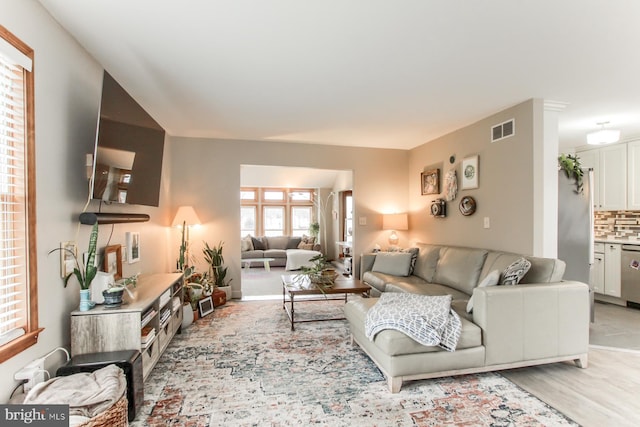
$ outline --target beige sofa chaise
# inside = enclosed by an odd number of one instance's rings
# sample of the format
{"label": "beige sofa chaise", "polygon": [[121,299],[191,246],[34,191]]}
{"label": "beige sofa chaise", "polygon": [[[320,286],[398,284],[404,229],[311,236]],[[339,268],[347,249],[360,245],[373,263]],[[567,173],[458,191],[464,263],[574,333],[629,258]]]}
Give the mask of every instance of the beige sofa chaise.
{"label": "beige sofa chaise", "polygon": [[[384,292],[407,292],[424,295],[452,295],[451,308],[461,317],[462,329],[455,351],[447,351],[437,346],[424,346],[401,332],[392,329],[382,330],[371,340],[364,334],[367,311],[377,303],[378,297],[348,301],[344,309],[353,340],[363,349],[385,375],[391,392],[397,393],[405,381],[505,369],[564,361],[574,361],[578,366],[586,368],[589,332],[589,290],[586,284],[573,281],[562,281],[566,263],[556,259],[525,257],[532,265],[516,286],[506,285],[478,287],[491,273],[495,278],[497,269],[502,279],[505,269],[523,256],[515,254],[481,249],[419,244],[407,268],[405,255],[396,255],[398,262],[394,262],[393,254],[383,253],[361,255],[361,279],[372,287],[371,296],[379,296]],[[472,312],[467,313],[467,306],[472,296]]]}

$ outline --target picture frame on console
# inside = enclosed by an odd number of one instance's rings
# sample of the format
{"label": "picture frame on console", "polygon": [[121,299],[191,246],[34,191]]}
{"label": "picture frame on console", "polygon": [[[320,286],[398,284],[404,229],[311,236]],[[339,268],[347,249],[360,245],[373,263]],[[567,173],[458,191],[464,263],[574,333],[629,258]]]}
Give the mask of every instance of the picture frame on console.
{"label": "picture frame on console", "polygon": [[440,169],[433,169],[421,173],[421,195],[440,194]]}
{"label": "picture frame on console", "polygon": [[140,232],[127,232],[126,234],[127,256],[127,260],[129,264],[132,264],[140,261]]}
{"label": "picture frame on console", "polygon": [[103,270],[108,273],[114,273],[114,279],[118,280],[122,278],[122,249],[121,245],[111,245],[105,247],[104,253]]}
{"label": "picture frame on console", "polygon": [[198,304],[200,313],[200,317],[203,317],[213,312],[214,310],[214,306],[213,301],[211,296],[208,296],[198,301]]}
{"label": "picture frame on console", "polygon": [[462,172],[461,189],[475,189],[479,187],[478,174],[479,176],[478,160],[478,156],[471,156],[463,159],[462,164]]}

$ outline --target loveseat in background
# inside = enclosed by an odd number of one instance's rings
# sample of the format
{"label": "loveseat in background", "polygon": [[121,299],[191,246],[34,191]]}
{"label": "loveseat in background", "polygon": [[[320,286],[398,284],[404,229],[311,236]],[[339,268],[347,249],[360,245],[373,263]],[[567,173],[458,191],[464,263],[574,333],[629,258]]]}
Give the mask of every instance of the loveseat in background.
{"label": "loveseat in background", "polygon": [[[460,316],[462,331],[455,351],[450,352],[436,346],[423,346],[398,330],[382,330],[371,340],[364,334],[367,311],[377,302],[377,298],[350,300],[344,308],[353,339],[377,365],[386,377],[391,391],[398,392],[404,381],[504,369],[563,361],[574,361],[578,366],[587,367],[590,304],[588,284],[572,281],[562,281],[565,265],[563,261],[549,258],[525,257],[532,265],[517,285],[477,287],[497,270],[501,274],[523,255],[490,250],[436,245],[418,244],[411,254],[363,254],[361,258],[361,280],[372,287],[371,295],[375,297],[385,292],[406,292],[423,295],[452,295],[451,308]],[[466,307],[472,297],[472,311],[468,313]]]}

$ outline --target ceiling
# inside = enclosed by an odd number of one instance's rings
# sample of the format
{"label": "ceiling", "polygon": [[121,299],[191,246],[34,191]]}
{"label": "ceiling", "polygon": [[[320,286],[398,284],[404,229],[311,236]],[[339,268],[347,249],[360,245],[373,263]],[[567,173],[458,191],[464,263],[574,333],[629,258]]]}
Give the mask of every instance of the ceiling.
{"label": "ceiling", "polygon": [[475,0],[348,0],[187,0],[94,0],[90,1],[38,0],[171,135],[180,136],[298,142],[410,149],[533,97],[569,103],[560,116],[560,148],[584,145],[586,132],[597,129],[596,122],[609,121],[611,127],[621,129],[623,140],[640,136],[640,57],[635,50],[640,44],[640,1],[634,0]]}

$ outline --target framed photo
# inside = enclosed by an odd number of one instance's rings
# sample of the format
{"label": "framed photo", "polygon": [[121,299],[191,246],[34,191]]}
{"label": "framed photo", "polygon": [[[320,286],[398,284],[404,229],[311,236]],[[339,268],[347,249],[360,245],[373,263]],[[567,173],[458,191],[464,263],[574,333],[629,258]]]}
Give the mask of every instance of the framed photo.
{"label": "framed photo", "polygon": [[421,195],[440,194],[440,173],[439,169],[435,169],[427,171],[421,173]]}
{"label": "framed photo", "polygon": [[114,279],[118,280],[122,278],[122,256],[121,245],[105,246],[104,255],[103,268],[105,272],[114,274]]}
{"label": "framed photo", "polygon": [[198,301],[199,309],[200,313],[200,317],[203,317],[213,312],[214,308],[213,301],[211,296],[208,296]]}
{"label": "framed photo", "polygon": [[75,242],[71,241],[61,242],[60,249],[60,257],[61,277],[64,278],[73,272],[76,266],[77,252],[77,246]]}
{"label": "framed photo", "polygon": [[464,159],[462,163],[462,178],[461,189],[474,189],[479,187],[478,178],[479,173],[478,164],[478,156],[473,156]]}
{"label": "framed photo", "polygon": [[132,264],[140,261],[140,232],[126,232],[127,257],[128,263]]}

